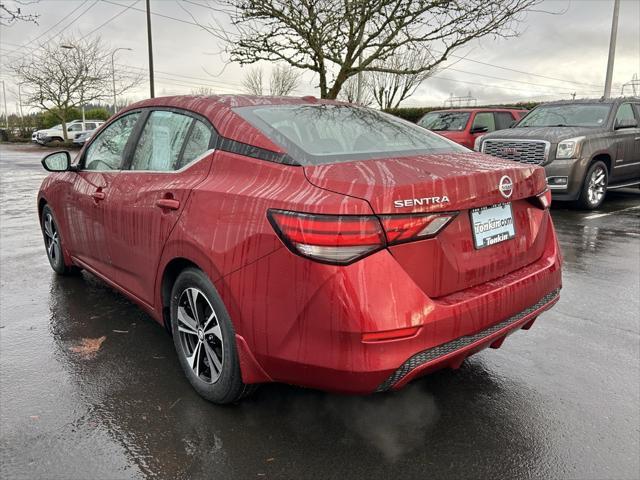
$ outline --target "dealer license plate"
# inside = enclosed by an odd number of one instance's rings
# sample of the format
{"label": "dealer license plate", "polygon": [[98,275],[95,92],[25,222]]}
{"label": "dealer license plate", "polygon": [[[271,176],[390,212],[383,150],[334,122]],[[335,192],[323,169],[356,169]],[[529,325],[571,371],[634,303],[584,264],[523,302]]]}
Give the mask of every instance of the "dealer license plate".
{"label": "dealer license plate", "polygon": [[506,203],[471,210],[471,224],[475,248],[480,249],[511,239],[515,237],[515,231],[511,203]]}

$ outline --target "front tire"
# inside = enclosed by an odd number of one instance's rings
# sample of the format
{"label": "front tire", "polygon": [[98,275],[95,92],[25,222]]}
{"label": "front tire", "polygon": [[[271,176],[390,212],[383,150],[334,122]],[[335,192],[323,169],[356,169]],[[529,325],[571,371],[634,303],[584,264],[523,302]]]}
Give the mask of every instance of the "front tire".
{"label": "front tire", "polygon": [[65,264],[63,250],[63,243],[54,214],[49,205],[43,207],[41,218],[41,226],[45,244],[48,259],[52,269],[59,275],[69,275],[77,273],[80,269],[74,266]]}
{"label": "front tire", "polygon": [[243,384],[241,375],[240,366],[235,339],[235,332],[226,309],[214,286],[203,272],[196,268],[188,268],[180,273],[172,289],[170,309],[171,323],[174,345],[181,365],[191,385],[203,398],[218,404],[234,403],[250,392],[251,386]]}
{"label": "front tire", "polygon": [[590,210],[594,210],[600,207],[604,200],[606,194],[608,183],[608,171],[606,165],[601,161],[595,161],[589,168],[585,177],[579,199],[577,203],[579,208]]}

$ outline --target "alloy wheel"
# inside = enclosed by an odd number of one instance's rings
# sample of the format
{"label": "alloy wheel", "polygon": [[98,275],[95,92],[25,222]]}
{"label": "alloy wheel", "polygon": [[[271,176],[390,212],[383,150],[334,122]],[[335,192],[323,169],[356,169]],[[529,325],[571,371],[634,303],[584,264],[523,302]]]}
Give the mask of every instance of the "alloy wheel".
{"label": "alloy wheel", "polygon": [[606,173],[603,167],[597,166],[592,172],[588,180],[588,185],[587,192],[588,200],[591,205],[596,205],[600,203],[605,194],[606,186]]}
{"label": "alloy wheel", "polygon": [[203,292],[196,288],[186,288],[180,295],[177,312],[178,332],[185,357],[190,367],[198,378],[209,384],[215,383],[221,375],[224,362],[224,343],[219,322],[213,307]]}
{"label": "alloy wheel", "polygon": [[61,257],[61,253],[60,240],[56,225],[51,213],[46,213],[43,225],[43,229],[45,236],[45,244],[48,256],[52,263],[57,263]]}

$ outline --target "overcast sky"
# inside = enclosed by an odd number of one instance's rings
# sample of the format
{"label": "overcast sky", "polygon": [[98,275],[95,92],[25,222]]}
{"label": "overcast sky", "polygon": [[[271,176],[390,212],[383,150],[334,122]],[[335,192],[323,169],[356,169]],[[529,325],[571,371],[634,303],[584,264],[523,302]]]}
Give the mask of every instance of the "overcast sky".
{"label": "overcast sky", "polygon": [[[463,96],[470,94],[481,104],[526,100],[548,100],[568,97],[575,92],[577,97],[599,97],[604,83],[613,5],[613,0],[546,0],[536,9],[557,12],[566,11],[562,16],[539,12],[528,13],[520,28],[522,33],[518,38],[483,39],[463,47],[442,71],[426,81],[411,98],[404,102],[404,106],[440,106],[450,95]],[[19,23],[1,29],[0,45],[2,57],[0,78],[6,82],[8,111],[16,111],[15,80],[6,66],[10,58],[27,54],[43,40],[59,38],[59,32],[70,32],[79,37],[96,30],[112,48],[128,47],[134,50],[117,52],[117,63],[146,72],[147,66],[146,24],[144,11],[144,0],[112,0],[108,3],[94,0],[41,0],[22,9],[26,12],[40,13],[39,25]],[[187,94],[199,86],[207,86],[219,93],[240,93],[242,76],[246,70],[232,64],[226,66],[218,40],[194,24],[187,10],[202,23],[208,23],[216,12],[206,8],[207,0],[192,0],[181,7],[175,0],[151,0],[152,22],[156,79],[156,95]],[[621,5],[612,94],[619,95],[623,83],[629,82],[634,74],[640,75],[640,0],[622,0]],[[313,75],[303,73],[301,85],[295,93],[319,95]],[[148,83],[126,96],[137,99],[148,97]],[[632,90],[627,86],[625,93],[630,94]]]}

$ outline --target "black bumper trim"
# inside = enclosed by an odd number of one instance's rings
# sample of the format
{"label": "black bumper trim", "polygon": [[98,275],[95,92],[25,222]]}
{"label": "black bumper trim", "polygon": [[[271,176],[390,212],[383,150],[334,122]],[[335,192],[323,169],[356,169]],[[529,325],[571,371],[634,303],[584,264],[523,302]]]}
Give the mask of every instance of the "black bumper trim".
{"label": "black bumper trim", "polygon": [[493,325],[475,334],[467,336],[463,336],[448,342],[417,353],[404,362],[390,377],[377,387],[376,392],[382,392],[386,391],[416,368],[426,363],[465,347],[485,338],[521,320],[528,315],[556,299],[559,295],[560,289],[557,289],[544,296],[535,304],[507,319]]}

